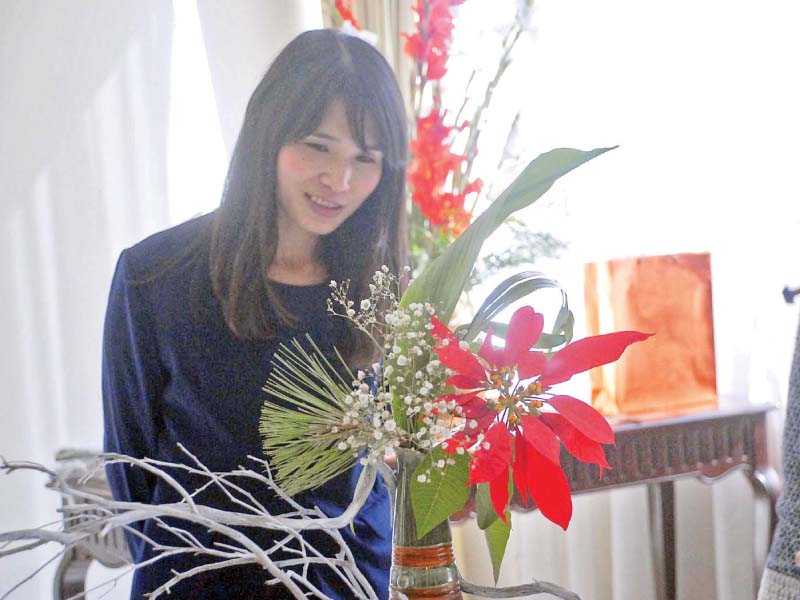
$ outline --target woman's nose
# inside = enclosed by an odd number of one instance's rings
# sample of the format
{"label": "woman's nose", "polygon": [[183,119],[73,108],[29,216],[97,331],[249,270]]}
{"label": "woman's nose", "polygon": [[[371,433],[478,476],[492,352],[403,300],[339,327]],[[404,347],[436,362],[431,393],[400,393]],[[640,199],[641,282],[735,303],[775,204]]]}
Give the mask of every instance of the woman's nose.
{"label": "woman's nose", "polygon": [[352,166],[349,161],[337,161],[331,163],[321,175],[321,182],[330,188],[335,192],[342,192],[350,189],[350,182],[352,174]]}

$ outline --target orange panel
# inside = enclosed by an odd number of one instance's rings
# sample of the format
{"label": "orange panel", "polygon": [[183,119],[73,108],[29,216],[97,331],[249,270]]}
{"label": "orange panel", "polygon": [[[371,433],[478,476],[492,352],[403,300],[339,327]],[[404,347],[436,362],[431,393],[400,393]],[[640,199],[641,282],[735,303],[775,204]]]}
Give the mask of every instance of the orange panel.
{"label": "orange panel", "polygon": [[594,335],[624,330],[635,330],[657,334],[645,344],[636,344],[627,349],[618,362],[591,370],[593,406],[605,414],[676,413],[717,408],[717,399],[711,289],[710,256],[706,253],[620,259],[585,265],[585,295],[587,310],[587,334]]}

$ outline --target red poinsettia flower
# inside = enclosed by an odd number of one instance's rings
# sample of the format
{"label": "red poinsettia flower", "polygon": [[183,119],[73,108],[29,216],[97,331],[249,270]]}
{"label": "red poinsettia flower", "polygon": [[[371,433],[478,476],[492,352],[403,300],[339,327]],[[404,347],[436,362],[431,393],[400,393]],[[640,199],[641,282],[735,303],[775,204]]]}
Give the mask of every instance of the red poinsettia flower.
{"label": "red poinsettia flower", "polygon": [[613,431],[603,416],[586,403],[567,395],[554,395],[549,390],[551,386],[566,381],[576,374],[617,360],[630,344],[646,339],[651,335],[633,331],[626,331],[586,338],[569,344],[549,358],[543,353],[532,349],[542,334],[544,317],[529,306],[516,311],[510,320],[504,348],[494,347],[490,331],[476,355],[460,342],[450,330],[433,316],[432,334],[441,345],[435,348],[441,363],[456,372],[446,382],[464,392],[441,397],[447,401],[454,400],[466,421],[466,426],[444,443],[445,451],[452,452],[477,445],[470,462],[470,483],[488,483],[495,512],[503,519],[508,501],[509,466],[513,474],[513,482],[526,504],[532,499],[545,517],[566,529],[572,514],[571,496],[566,477],[560,465],[560,443],[578,459],[599,465],[601,477],[604,469],[610,468],[601,445],[614,443]]}

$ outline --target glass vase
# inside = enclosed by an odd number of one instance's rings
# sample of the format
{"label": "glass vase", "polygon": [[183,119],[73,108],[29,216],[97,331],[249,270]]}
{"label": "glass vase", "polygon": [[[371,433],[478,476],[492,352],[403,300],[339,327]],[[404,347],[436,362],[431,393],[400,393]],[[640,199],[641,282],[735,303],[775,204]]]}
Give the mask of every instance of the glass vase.
{"label": "glass vase", "polygon": [[462,600],[459,572],[455,563],[450,525],[447,519],[421,538],[417,538],[411,495],[411,483],[414,472],[424,455],[416,450],[397,448],[397,473],[396,492],[393,507],[393,547],[390,577],[390,599],[397,600],[404,598],[411,600]]}

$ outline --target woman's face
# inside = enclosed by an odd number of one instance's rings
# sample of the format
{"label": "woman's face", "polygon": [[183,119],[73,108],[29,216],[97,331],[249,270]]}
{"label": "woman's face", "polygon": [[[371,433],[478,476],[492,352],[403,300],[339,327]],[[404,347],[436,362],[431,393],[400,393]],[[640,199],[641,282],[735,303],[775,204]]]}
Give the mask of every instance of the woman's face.
{"label": "woman's face", "polygon": [[366,149],[359,147],[350,130],[343,102],[339,99],[332,101],[315,132],[300,140],[286,145],[279,151],[277,162],[278,234],[285,240],[289,236],[299,239],[310,236],[315,237],[331,233],[356,211],[378,185],[382,171],[382,154],[378,148],[374,123],[367,119],[365,126]]}

